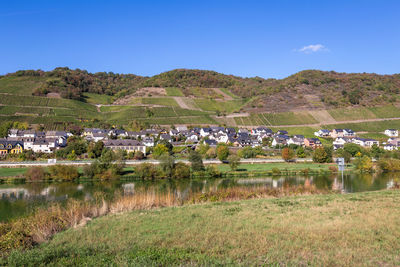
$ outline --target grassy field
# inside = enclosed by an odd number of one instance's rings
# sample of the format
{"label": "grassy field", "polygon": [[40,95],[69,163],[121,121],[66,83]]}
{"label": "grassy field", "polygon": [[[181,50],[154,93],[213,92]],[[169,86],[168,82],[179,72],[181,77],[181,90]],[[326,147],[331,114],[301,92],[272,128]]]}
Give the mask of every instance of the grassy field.
{"label": "grassy field", "polygon": [[238,117],[234,119],[238,125],[264,125],[268,126],[281,125],[293,125],[306,124],[310,124],[319,123],[307,112],[287,112],[283,113],[268,113],[252,114],[248,117]]}
{"label": "grassy field", "polygon": [[0,79],[0,93],[6,93],[22,95],[32,95],[32,93],[35,89],[40,87],[44,85],[46,81],[46,78],[42,77],[35,77],[31,76],[29,77],[4,77]]}
{"label": "grassy field", "polygon": [[24,174],[26,172],[27,168],[0,168],[0,177],[9,177],[20,176]]}
{"label": "grassy field", "polygon": [[329,114],[337,121],[356,120],[364,119],[385,118],[391,118],[400,117],[400,110],[398,107],[391,105],[387,106],[377,107],[358,107],[334,109],[328,110]]}
{"label": "grassy field", "polygon": [[149,97],[147,98],[137,98],[133,99],[131,103],[134,104],[142,104],[159,105],[166,106],[179,107],[178,103],[171,97]]}
{"label": "grassy field", "polygon": [[400,128],[400,120],[389,120],[385,121],[366,122],[356,123],[346,123],[330,125],[324,125],[321,127],[327,129],[344,128],[348,128],[353,130],[357,132],[359,131],[368,132],[373,132],[377,133],[382,132],[386,129],[392,128],[396,129]]}
{"label": "grassy field", "polygon": [[85,100],[89,103],[94,104],[110,104],[114,101],[114,97],[107,95],[103,94],[103,95],[92,93],[84,93]]}
{"label": "grassy field", "polygon": [[211,203],[150,210],[141,210],[123,214],[111,215],[93,220],[87,226],[68,230],[55,236],[52,240],[34,249],[23,252],[16,251],[2,264],[16,266],[61,265],[79,266],[86,265],[94,266],[119,265],[124,266],[131,265],[136,266],[229,265],[233,266],[268,265],[357,266],[391,266],[400,265],[400,216],[398,212],[400,208],[400,190],[388,190],[365,193],[316,195]]}
{"label": "grassy field", "polygon": [[196,106],[205,111],[210,111],[217,112],[230,113],[234,112],[239,111],[245,102],[244,100],[238,100],[222,101],[218,101],[211,99],[205,99],[197,98],[199,99],[194,99],[194,102]]}
{"label": "grassy field", "polygon": [[[245,163],[247,164],[240,164],[238,167],[239,170],[248,171],[270,171],[274,168],[277,168],[281,170],[301,170],[305,169],[318,170],[328,170],[329,166],[333,165],[337,165],[335,164],[327,164],[305,163],[263,163],[249,164]],[[231,170],[229,165],[227,164],[219,164],[217,168],[221,171],[229,171]]]}
{"label": "grassy field", "polygon": [[165,88],[165,89],[168,96],[176,96],[183,97],[184,95],[180,89],[175,87],[169,87]]}

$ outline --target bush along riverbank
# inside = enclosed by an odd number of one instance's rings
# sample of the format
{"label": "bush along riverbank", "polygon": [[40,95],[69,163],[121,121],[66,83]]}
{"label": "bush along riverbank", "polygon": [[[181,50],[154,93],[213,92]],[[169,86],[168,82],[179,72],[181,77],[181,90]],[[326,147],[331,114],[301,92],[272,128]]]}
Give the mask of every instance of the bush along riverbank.
{"label": "bush along riverbank", "polygon": [[55,204],[45,208],[38,208],[33,214],[5,223],[0,223],[0,253],[4,258],[13,250],[23,249],[24,250],[29,249],[50,239],[55,233],[71,228],[82,226],[92,219],[101,216],[136,210],[144,210],[164,207],[179,206],[190,204],[197,204],[206,202],[225,201],[231,201],[247,199],[318,194],[325,194],[333,191],[318,189],[311,185],[279,188],[256,187],[246,188],[229,188],[221,190],[194,194],[189,198],[185,199],[171,192],[161,194],[144,192],[138,192],[133,195],[116,197],[113,201],[106,201],[101,195],[97,195],[93,202],[69,200],[66,205]]}

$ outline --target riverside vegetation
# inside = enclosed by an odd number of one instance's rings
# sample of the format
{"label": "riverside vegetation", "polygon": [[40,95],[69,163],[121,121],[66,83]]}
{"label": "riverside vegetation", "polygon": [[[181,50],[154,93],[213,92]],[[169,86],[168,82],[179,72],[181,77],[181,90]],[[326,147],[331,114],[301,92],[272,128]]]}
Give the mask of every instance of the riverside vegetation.
{"label": "riverside vegetation", "polygon": [[199,193],[195,194],[190,198],[185,200],[170,192],[166,194],[162,194],[136,193],[130,196],[121,196],[110,202],[105,201],[101,194],[97,194],[94,201],[90,202],[85,202],[73,200],[68,201],[66,205],[55,204],[45,208],[38,208],[36,212],[24,218],[9,222],[0,224],[0,251],[2,256],[7,256],[10,251],[17,249],[28,249],[46,241],[58,232],[65,230],[72,227],[82,226],[93,218],[106,215],[135,210],[139,210],[156,209],[161,207],[178,206],[208,202],[225,201],[231,201],[245,199],[272,197],[279,197],[291,195],[318,194],[330,192],[329,191],[315,188],[313,185],[279,188],[254,187],[252,188],[229,188],[215,192]]}
{"label": "riverside vegetation", "polygon": [[[93,265],[139,265],[143,266],[166,265],[172,266],[191,265],[274,265],[383,266],[395,266],[400,264],[400,231],[397,211],[400,207],[400,190],[386,190],[375,192],[348,194],[332,194],[297,196],[284,196],[280,198],[255,199],[243,201],[217,202],[177,207],[157,208],[174,202],[172,198],[159,200],[153,195],[151,202],[147,199],[129,198],[111,205],[101,204],[95,210],[83,204],[78,205],[71,203],[75,211],[68,213],[70,220],[55,219],[65,211],[58,207],[31,218],[31,225],[26,221],[2,226],[3,234],[6,228],[9,249],[11,249],[10,240],[18,240],[20,249],[9,251],[2,261],[2,265],[25,266],[50,265],[68,265],[72,266]],[[77,227],[55,235],[51,240],[37,247],[32,247],[36,242],[40,243],[59,230],[79,224],[80,219],[92,212],[96,215],[105,214],[107,210],[113,214],[92,220],[86,227]],[[131,206],[137,206],[141,210],[120,214],[120,211],[130,210]],[[20,245],[29,245],[30,250],[22,250]],[[50,224],[49,218],[58,222]]]}

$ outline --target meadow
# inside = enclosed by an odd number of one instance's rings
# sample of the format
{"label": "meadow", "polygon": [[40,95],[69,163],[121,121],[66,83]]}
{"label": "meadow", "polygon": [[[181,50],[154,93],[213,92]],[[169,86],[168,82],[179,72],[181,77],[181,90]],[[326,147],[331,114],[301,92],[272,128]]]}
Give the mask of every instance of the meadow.
{"label": "meadow", "polygon": [[18,266],[67,265],[71,266],[94,265],[177,266],[187,265],[196,266],[224,265],[237,266],[281,265],[346,266],[395,266],[400,264],[400,228],[398,211],[400,207],[400,190],[386,190],[382,191],[348,194],[334,194],[273,197],[238,201],[218,202],[153,209],[142,209],[130,212],[112,214],[92,220],[84,227],[71,228],[54,236],[50,241],[27,251],[15,251],[0,264]]}

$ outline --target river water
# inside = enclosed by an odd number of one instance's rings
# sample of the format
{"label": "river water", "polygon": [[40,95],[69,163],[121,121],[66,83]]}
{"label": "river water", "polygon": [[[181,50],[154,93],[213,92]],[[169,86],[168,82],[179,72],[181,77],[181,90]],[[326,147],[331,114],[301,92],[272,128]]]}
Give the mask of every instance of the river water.
{"label": "river water", "polygon": [[47,183],[5,184],[0,184],[0,222],[5,222],[28,214],[38,207],[45,206],[51,203],[58,202],[62,203],[69,199],[76,199],[90,201],[99,196],[103,197],[107,199],[111,199],[117,195],[124,195],[135,194],[135,192],[145,192],[161,194],[169,192],[172,192],[182,198],[189,198],[192,193],[215,191],[230,187],[252,187],[256,186],[271,187],[295,186],[307,183],[315,185],[318,189],[328,189],[341,190],[346,193],[378,190],[391,188],[400,178],[399,174],[376,174],[372,175],[368,174],[348,174],[344,176],[343,181],[341,176],[316,176],[302,177],[303,176],[287,177],[232,178],[216,179],[197,179],[175,180],[139,181],[103,181],[77,182]]}

